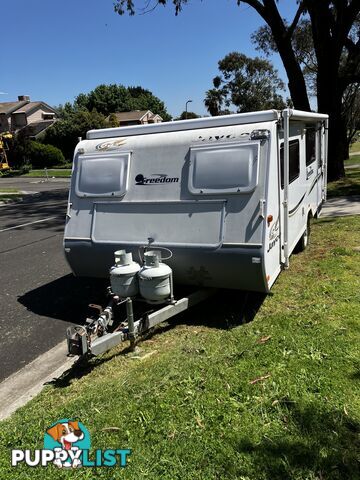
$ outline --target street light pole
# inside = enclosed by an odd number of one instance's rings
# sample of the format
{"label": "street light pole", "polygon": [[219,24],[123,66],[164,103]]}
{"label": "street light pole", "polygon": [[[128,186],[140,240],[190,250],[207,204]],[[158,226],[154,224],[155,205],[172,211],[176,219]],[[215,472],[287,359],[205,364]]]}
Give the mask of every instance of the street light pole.
{"label": "street light pole", "polygon": [[188,103],[191,103],[192,101],[193,100],[189,100],[186,102],[185,111],[185,119],[187,119],[187,114],[188,112],[187,111]]}

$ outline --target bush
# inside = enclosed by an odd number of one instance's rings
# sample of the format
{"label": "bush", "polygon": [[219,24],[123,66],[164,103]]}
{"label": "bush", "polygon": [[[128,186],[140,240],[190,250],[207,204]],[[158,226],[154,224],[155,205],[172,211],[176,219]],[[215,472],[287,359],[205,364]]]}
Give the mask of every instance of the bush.
{"label": "bush", "polygon": [[28,157],[30,162],[34,168],[43,168],[48,167],[48,168],[65,163],[65,159],[63,154],[60,149],[51,145],[46,144],[42,144],[35,141],[31,141],[29,146]]}
{"label": "bush", "polygon": [[21,165],[19,169],[19,174],[22,175],[29,173],[32,169],[32,165],[28,163],[24,163],[26,164]]}
{"label": "bush", "polygon": [[72,169],[72,164],[73,166],[72,162],[65,162],[65,163],[53,166],[53,168],[58,169]]}

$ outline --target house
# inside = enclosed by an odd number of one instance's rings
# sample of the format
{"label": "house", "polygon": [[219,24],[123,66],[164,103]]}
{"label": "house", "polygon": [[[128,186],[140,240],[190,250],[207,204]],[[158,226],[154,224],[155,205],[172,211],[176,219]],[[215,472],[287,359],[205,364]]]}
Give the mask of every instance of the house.
{"label": "house", "polygon": [[12,102],[0,102],[0,133],[7,131],[14,133],[23,132],[27,137],[36,138],[57,120],[57,111],[42,101],[31,101],[29,96],[23,95],[18,97],[18,101]]}
{"label": "house", "polygon": [[[158,114],[154,114],[149,110],[137,110],[135,111],[125,112],[121,112],[115,113],[111,115],[113,118],[114,114],[116,118],[120,127],[125,126],[146,124],[159,123],[163,121],[162,117]],[[110,117],[111,116],[107,117],[107,121],[109,121]]]}

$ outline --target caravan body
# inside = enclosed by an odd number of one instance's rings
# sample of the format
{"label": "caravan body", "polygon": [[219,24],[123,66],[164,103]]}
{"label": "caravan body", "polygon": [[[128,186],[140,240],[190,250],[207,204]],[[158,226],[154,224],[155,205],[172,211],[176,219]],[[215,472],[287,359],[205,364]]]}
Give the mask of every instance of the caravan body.
{"label": "caravan body", "polygon": [[136,260],[141,246],[164,247],[172,251],[172,257],[167,262],[173,270],[174,282],[179,284],[238,289],[268,292],[283,267],[288,265],[289,256],[303,236],[310,218],[317,215],[326,196],[327,116],[294,110],[259,112],[141,126],[88,131],[87,138],[76,146],[64,239],[66,257],[75,275],[95,277],[108,277],[114,251],[121,249],[131,252]]}

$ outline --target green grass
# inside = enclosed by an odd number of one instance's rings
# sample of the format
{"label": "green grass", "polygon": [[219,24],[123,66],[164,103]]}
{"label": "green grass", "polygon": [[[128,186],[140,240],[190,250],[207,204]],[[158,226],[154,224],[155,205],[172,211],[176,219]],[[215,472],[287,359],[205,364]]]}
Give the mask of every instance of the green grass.
{"label": "green grass", "polygon": [[345,177],[339,180],[333,182],[329,182],[327,188],[328,196],[329,198],[339,196],[343,196],[360,195],[360,169],[359,168],[355,169],[347,169],[345,172]]}
{"label": "green grass", "polygon": [[[47,171],[47,175],[50,177],[66,177],[66,178],[71,176],[71,169],[48,169]],[[46,177],[46,174],[45,170],[43,169],[40,169],[36,170],[32,170],[28,173],[22,176],[27,177],[38,177],[42,178]]]}
{"label": "green grass", "polygon": [[1,182],[0,185],[0,193],[18,193],[18,192],[20,193],[18,189],[15,188],[1,187]]}
{"label": "green grass", "polygon": [[357,141],[351,144],[350,148],[350,152],[360,152],[360,140],[358,141]]}
{"label": "green grass", "polygon": [[[164,479],[323,480],[358,479],[360,418],[360,353],[359,330],[360,274],[359,253],[353,249],[360,245],[360,217],[346,217],[338,219],[321,219],[312,224],[312,244],[304,253],[292,256],[289,270],[282,273],[273,288],[272,294],[264,299],[255,294],[220,295],[211,302],[192,309],[169,325],[158,328],[152,337],[140,343],[140,358],[133,357],[119,347],[62,377],[1,425],[0,436],[0,478],[14,479]],[[91,432],[93,448],[132,448],[130,463],[126,470],[98,468],[64,472],[53,467],[10,467],[10,449],[15,448],[41,449],[45,428],[58,419],[78,416]],[[254,320],[248,323],[243,322],[256,313]]]}
{"label": "green grass", "polygon": [[22,196],[20,195],[16,195],[2,194],[0,191],[0,202],[12,200],[11,201],[19,200],[18,199],[22,198]]}
{"label": "green grass", "polygon": [[[12,188],[2,188],[0,183],[0,201],[15,200],[16,200],[22,197],[18,189]],[[19,195],[17,195],[15,194],[19,193]]]}
{"label": "green grass", "polygon": [[352,155],[354,156],[350,156],[349,159],[345,160],[344,165],[346,166],[344,167],[349,166],[357,164],[360,164],[360,155]]}

